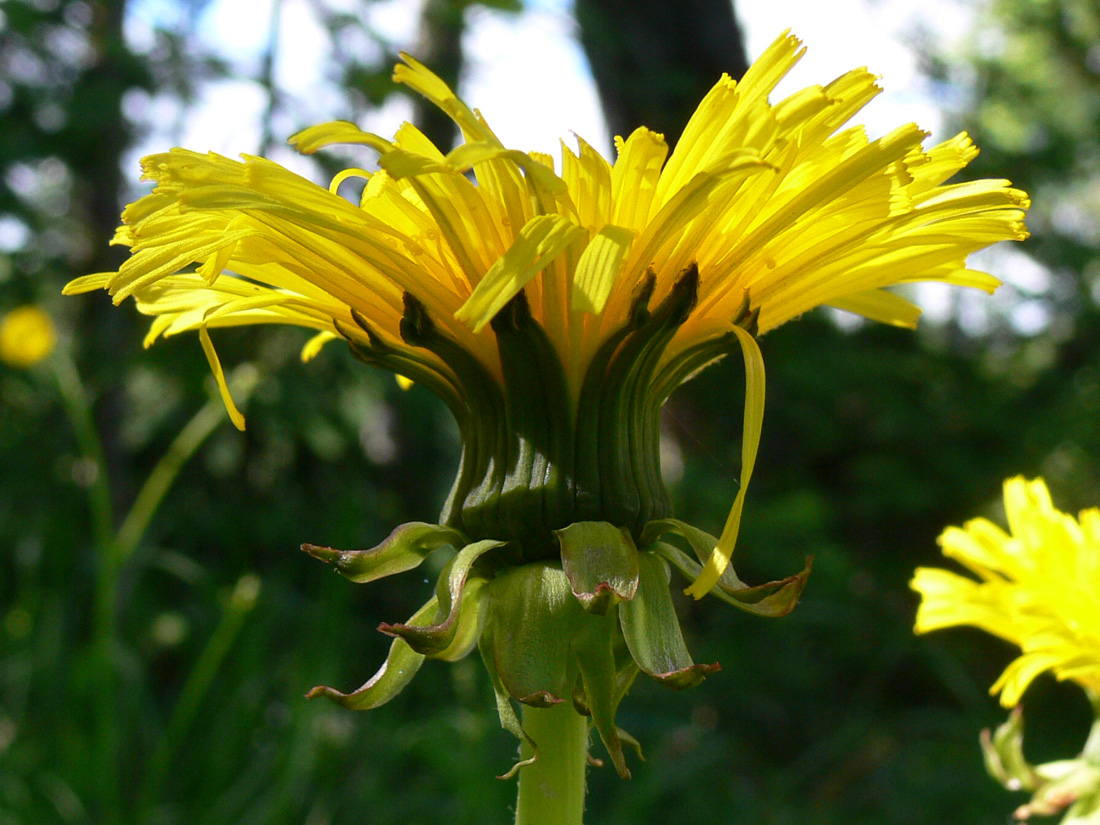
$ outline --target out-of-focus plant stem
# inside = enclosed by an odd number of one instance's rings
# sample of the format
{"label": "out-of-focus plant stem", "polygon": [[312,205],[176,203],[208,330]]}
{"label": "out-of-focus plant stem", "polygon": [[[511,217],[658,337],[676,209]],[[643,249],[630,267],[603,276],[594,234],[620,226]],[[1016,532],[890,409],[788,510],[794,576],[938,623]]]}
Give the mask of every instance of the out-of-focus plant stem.
{"label": "out-of-focus plant stem", "polygon": [[[184,465],[227,415],[220,397],[212,397],[184,427],[152,470],[116,534],[109,478],[102,444],[95,425],[86,389],[70,356],[62,350],[52,357],[57,384],[84,460],[96,558],[96,570],[91,648],[95,664],[96,771],[102,802],[103,825],[122,823],[121,785],[116,664],[118,584],[121,570],[140,543],[153,516]],[[193,719],[202,696],[256,598],[258,582],[242,579],[222,620],[187,681],[172,716],[168,730],[150,766],[145,786],[151,789],[159,787],[170,756]],[[255,372],[246,370],[235,376],[234,388],[238,398],[247,397],[255,384]]]}
{"label": "out-of-focus plant stem", "polygon": [[70,356],[62,350],[55,353],[52,361],[60,392],[84,460],[89,503],[96,554],[96,572],[93,610],[92,643],[96,687],[95,694],[96,744],[95,766],[102,803],[102,822],[107,825],[121,822],[121,805],[119,783],[119,732],[117,722],[115,655],[116,618],[115,609],[119,564],[118,546],[114,530],[114,518],[107,468],[101,441],[95,426],[84,385]]}
{"label": "out-of-focus plant stem", "polygon": [[225,420],[225,408],[220,398],[214,396],[202,407],[181,431],[158,462],[144,483],[118,532],[115,550],[120,564],[125,562],[137,547],[164,496],[170,488],[181,469],[218,425]]}
{"label": "out-of-focus plant stem", "polygon": [[194,667],[190,672],[172,711],[165,733],[149,760],[139,796],[139,809],[156,802],[159,797],[172,760],[196,718],[203,699],[230,648],[240,631],[248,614],[256,604],[261,584],[256,576],[249,574],[240,579],[226,603],[221,620],[204,647]]}

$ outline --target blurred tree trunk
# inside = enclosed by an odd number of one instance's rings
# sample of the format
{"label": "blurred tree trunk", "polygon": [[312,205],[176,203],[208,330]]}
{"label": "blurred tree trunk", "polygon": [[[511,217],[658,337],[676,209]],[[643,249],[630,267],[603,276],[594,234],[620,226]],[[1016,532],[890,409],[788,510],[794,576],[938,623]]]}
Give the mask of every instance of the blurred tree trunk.
{"label": "blurred tree trunk", "polygon": [[[150,80],[142,61],[127,48],[123,30],[127,0],[101,0],[91,4],[92,18],[88,34],[93,59],[74,84],[72,99],[81,108],[73,111],[63,135],[75,177],[74,206],[86,229],[88,241],[78,247],[82,254],[72,256],[70,277],[118,268],[127,255],[125,248],[107,245],[120,221],[122,194],[121,158],[133,141],[132,130],[123,113],[122,103],[125,93],[136,86],[149,86]],[[96,404],[95,415],[115,499],[116,511],[131,495],[130,467],[119,443],[119,423],[122,418],[123,391],[117,384],[121,360],[129,360],[139,349],[134,345],[141,337],[136,313],[120,313],[102,296],[80,303],[88,318],[81,324],[84,355],[82,370],[96,384],[103,384]]]}
{"label": "blurred tree trunk", "polygon": [[95,60],[78,82],[73,98],[85,97],[95,101],[95,117],[75,127],[84,131],[73,161],[81,177],[87,181],[86,206],[90,229],[94,239],[88,263],[93,267],[115,268],[124,256],[122,250],[104,245],[100,239],[111,238],[119,221],[121,181],[120,160],[131,141],[130,130],[122,114],[122,97],[142,71],[134,62],[124,42],[123,25],[127,2],[123,0],[108,0],[93,4],[93,20],[89,33]]}
{"label": "blurred tree trunk", "polygon": [[[463,67],[462,37],[465,29],[465,10],[468,4],[460,0],[426,0],[420,19],[419,39],[416,56],[418,60],[428,66],[453,89],[457,89],[459,77]],[[457,144],[458,128],[444,112],[419,95],[414,95],[414,122],[441,151],[446,152]]]}
{"label": "blurred tree trunk", "polygon": [[730,0],[682,0],[674,3],[663,0],[575,0],[575,16],[580,28],[580,39],[592,68],[605,114],[613,134],[627,136],[641,124],[665,135],[670,144],[674,143],[697,104],[724,72],[739,78],[748,69],[742,37]]}

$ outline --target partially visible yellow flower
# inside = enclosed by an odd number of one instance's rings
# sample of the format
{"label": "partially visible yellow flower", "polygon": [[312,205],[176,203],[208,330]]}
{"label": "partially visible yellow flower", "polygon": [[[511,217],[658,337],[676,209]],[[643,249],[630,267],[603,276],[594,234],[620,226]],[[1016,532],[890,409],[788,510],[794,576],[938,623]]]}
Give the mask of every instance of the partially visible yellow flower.
{"label": "partially visible yellow flower", "polygon": [[26,369],[47,357],[53,351],[56,341],[56,330],[50,317],[35,305],[23,305],[7,313],[0,322],[0,360],[12,367]]}
{"label": "partially visible yellow flower", "polygon": [[[926,150],[926,133],[909,123],[873,141],[849,120],[881,90],[864,68],[772,103],[768,96],[805,52],[797,38],[784,33],[738,81],[723,76],[701,103],[672,151],[662,136],[642,127],[616,142],[618,157],[612,164],[581,139],[576,152],[563,144],[560,169],[549,156],[505,148],[482,117],[425,67],[405,55],[394,76],[453,117],[466,142],[445,156],[413,125],[402,125],[392,142],[343,121],[308,128],[290,140],[305,154],[339,143],[365,145],[379,154],[380,172],[346,169],[326,189],[260,157],[238,160],[181,150],[145,157],[142,168],[156,190],[127,208],[114,242],[132,248],[120,270],[84,276],[67,285],[68,295],[106,287],[117,302],[133,296],[140,311],[156,316],[146,340],[196,329],[236,425],[245,424],[228,395],[208,329],[243,324],[290,323],[318,331],[302,353],[309,358],[326,340],[345,339],[360,357],[439,393],[460,421],[484,419],[483,389],[510,383],[502,342],[505,308],[522,300],[563,382],[544,385],[549,404],[568,421],[600,416],[584,393],[603,384],[614,347],[652,311],[665,312],[667,329],[645,353],[644,371],[624,379],[641,400],[636,414],[646,445],[624,447],[619,459],[638,464],[625,474],[655,489],[656,447],[651,415],[678,384],[723,355],[741,350],[747,372],[741,483],[718,543],[690,592],[698,598],[716,585],[732,554],[760,434],[764,401],[764,367],[755,337],[817,306],[829,305],[897,326],[915,326],[920,309],[887,287],[923,280],[993,290],[999,281],[965,266],[968,254],[999,241],[1025,239],[1026,195],[1000,179],[944,185],[978,153],[965,132]],[[446,515],[458,526],[464,501],[482,506],[486,489],[469,473],[494,472],[511,459],[502,454],[469,468]],[[357,203],[336,191],[350,177],[366,182]],[[578,429],[578,461],[590,457],[595,443]],[[463,525],[478,537],[501,538],[470,523]],[[619,522],[638,532],[647,518]],[[567,512],[552,530],[577,520]]]}
{"label": "partially visible yellow flower", "polygon": [[944,555],[964,565],[978,580],[940,569],[918,568],[911,586],[923,596],[914,629],[919,633],[960,625],[973,625],[1019,646],[1023,654],[1012,662],[990,690],[1001,693],[1001,704],[1014,707],[1031,681],[1044,671],[1052,671],[1057,678],[1073,680],[1094,694],[1100,694],[1100,509],[1083,510],[1077,519],[1055,509],[1042,479],[1029,482],[1018,476],[1005,482],[1004,497],[1009,533],[982,517],[966,523],[963,528],[948,527],[939,539]]}

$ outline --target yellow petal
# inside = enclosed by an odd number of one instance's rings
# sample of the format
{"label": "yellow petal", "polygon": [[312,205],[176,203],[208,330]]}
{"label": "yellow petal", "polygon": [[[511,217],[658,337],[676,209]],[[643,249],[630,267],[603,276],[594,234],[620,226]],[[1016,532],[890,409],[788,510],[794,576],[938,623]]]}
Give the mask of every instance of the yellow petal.
{"label": "yellow petal", "polygon": [[224,404],[232,422],[237,429],[243,431],[245,427],[245,420],[233,401],[227,385],[224,373],[206,327],[202,326],[199,330],[200,341]]}
{"label": "yellow petal", "polygon": [[455,314],[456,318],[467,323],[475,332],[479,332],[520,290],[567,246],[582,235],[585,230],[559,215],[541,215],[534,218],[524,226],[512,247],[490,268],[468,299]]}
{"label": "yellow petal", "polygon": [[662,135],[643,128],[635,130],[625,142],[617,139],[619,154],[611,173],[613,211],[611,218],[612,223],[636,230],[642,229],[648,219],[662,165],[668,153],[668,147]]}
{"label": "yellow petal", "polygon": [[[476,284],[482,274],[503,251],[499,229],[480,191],[460,173],[445,164],[432,161],[397,149],[381,160],[382,167],[396,179],[407,177],[427,207],[469,284]],[[411,289],[415,295],[419,290]]]}
{"label": "yellow petal", "polygon": [[990,689],[990,694],[995,695],[1000,691],[1002,705],[1007,708],[1015,707],[1019,702],[1028,685],[1040,674],[1055,667],[1061,658],[1048,652],[1022,655],[1011,662]]}
{"label": "yellow petal", "polygon": [[334,333],[327,331],[323,331],[311,337],[303,347],[301,354],[301,361],[307,362],[313,359],[320,351],[325,344],[340,337]]}
{"label": "yellow petal", "polygon": [[374,134],[365,132],[354,124],[346,121],[335,121],[316,125],[303,130],[290,137],[288,142],[303,154],[311,154],[325,147],[335,144],[359,144],[366,145],[383,154],[393,149],[392,143]]}
{"label": "yellow petal", "polygon": [[830,306],[857,314],[873,321],[906,328],[916,328],[922,310],[909,300],[895,293],[877,289],[853,293],[828,302]]}
{"label": "yellow petal", "polygon": [[444,81],[422,64],[403,51],[400,56],[406,65],[395,65],[393,81],[406,85],[432,102],[455,121],[462,131],[465,138],[470,141],[489,141],[500,143],[497,138],[483,121],[476,117],[475,113],[462,101],[453,92]]}
{"label": "yellow petal", "polygon": [[736,333],[743,352],[746,375],[746,382],[742,448],[740,487],[717,544],[699,576],[684,592],[699,600],[714,587],[730,562],[738,534],[745,496],[755,462],[762,429],[765,394],[765,375],[762,355],[754,338],[748,332],[734,325],[732,330]]}
{"label": "yellow petal", "polygon": [[578,213],[578,221],[584,226],[599,227],[611,222],[612,184],[612,167],[598,152],[582,139],[577,137],[579,154],[574,154],[565,143],[561,143],[563,164],[562,175]]}
{"label": "yellow petal", "polygon": [[97,289],[103,289],[107,287],[111,280],[118,274],[114,272],[100,272],[78,277],[68,282],[64,287],[62,291],[62,295],[72,295],[81,294],[93,291]]}
{"label": "yellow petal", "polygon": [[598,314],[602,312],[605,304],[622,270],[634,239],[634,232],[628,229],[608,224],[591,240],[578,260],[574,277],[571,310]]}

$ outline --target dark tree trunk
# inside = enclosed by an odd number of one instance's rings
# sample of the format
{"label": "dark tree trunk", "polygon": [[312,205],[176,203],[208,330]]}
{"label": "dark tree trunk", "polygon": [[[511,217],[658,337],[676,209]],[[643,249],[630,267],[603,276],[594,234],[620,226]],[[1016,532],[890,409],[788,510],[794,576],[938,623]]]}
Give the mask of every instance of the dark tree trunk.
{"label": "dark tree trunk", "polygon": [[[124,93],[135,86],[148,86],[151,81],[140,59],[128,50],[123,32],[127,0],[102,0],[93,4],[89,39],[96,59],[76,81],[72,99],[86,102],[83,110],[71,119],[66,142],[71,147],[68,159],[79,181],[75,194],[77,211],[81,213],[90,240],[84,248],[85,256],[72,262],[70,277],[92,272],[117,269],[127,256],[125,248],[107,245],[121,219],[122,179],[121,159],[134,137],[121,109]],[[141,339],[140,321],[136,313],[119,313],[103,295],[80,303],[85,316],[81,370],[92,386],[101,385],[94,409],[97,428],[103,446],[116,512],[132,497],[131,467],[119,442],[119,422],[122,418],[123,390],[114,383],[122,373],[118,365],[141,351],[135,346]]]}
{"label": "dark tree trunk", "polygon": [[[427,0],[421,14],[418,47],[416,57],[438,75],[453,89],[457,89],[459,77],[463,66],[462,37],[465,27],[464,11],[467,4],[456,0]],[[457,143],[458,129],[449,117],[434,105],[417,95],[414,99],[414,122],[441,151],[446,152]]]}
{"label": "dark tree trunk", "polygon": [[665,135],[670,144],[675,142],[697,103],[724,72],[739,78],[747,68],[742,35],[729,0],[576,0],[575,15],[580,28],[580,38],[592,68],[602,105],[613,134],[626,136],[642,124]]}

